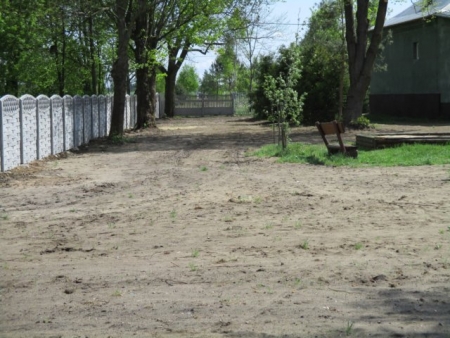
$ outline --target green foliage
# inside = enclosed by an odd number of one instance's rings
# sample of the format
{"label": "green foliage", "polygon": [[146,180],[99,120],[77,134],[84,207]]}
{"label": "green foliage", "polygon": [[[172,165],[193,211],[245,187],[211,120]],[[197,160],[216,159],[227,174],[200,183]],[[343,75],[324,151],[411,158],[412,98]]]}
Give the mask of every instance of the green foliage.
{"label": "green foliage", "polygon": [[248,87],[248,70],[245,65],[241,63],[236,54],[235,49],[235,37],[226,34],[225,39],[225,45],[218,50],[218,55],[213,63],[207,71],[205,71],[201,82],[200,91],[205,94],[212,95],[220,95],[238,92],[246,91]]}
{"label": "green foliage", "polygon": [[368,117],[362,115],[355,120],[350,122],[349,126],[355,129],[368,129],[372,128],[372,125]]}
{"label": "green foliage", "polygon": [[337,154],[332,156],[328,155],[327,151],[324,145],[312,145],[300,143],[291,143],[288,149],[284,150],[279,146],[275,145],[266,145],[251,155],[261,157],[279,157],[279,162],[298,163],[333,166],[368,167],[414,166],[427,165],[435,165],[450,164],[450,144],[445,145],[415,144],[409,145],[407,144],[396,147],[367,151],[358,149],[358,158],[355,159],[341,154]]}
{"label": "green foliage", "polygon": [[75,2],[50,0],[24,0],[22,1],[3,1],[1,7],[0,30],[0,40],[2,44],[0,51],[0,95],[9,94],[19,96],[25,93],[34,95],[45,94],[49,96],[55,94],[99,94],[105,92],[105,64],[109,62],[107,48],[111,34],[104,14],[95,13],[92,2],[85,0]]}
{"label": "green foliage", "polygon": [[189,65],[185,65],[181,70],[178,77],[176,84],[176,93],[179,95],[194,94],[198,91],[199,87],[199,79],[194,67]]}
{"label": "green foliage", "polygon": [[308,29],[303,40],[300,42],[301,54],[303,62],[302,81],[298,83],[297,91],[309,93],[305,99],[303,111],[303,124],[313,124],[317,121],[329,121],[336,118],[340,109],[340,98],[339,91],[341,86],[342,94],[348,90],[349,82],[347,72],[347,58],[342,18],[342,7],[340,1],[332,0],[322,0],[318,6],[313,12],[308,22]]}
{"label": "green foliage", "polygon": [[301,121],[302,115],[301,116],[304,95],[299,96],[295,87],[301,76],[301,70],[300,57],[298,52],[298,48],[291,48],[289,52],[281,56],[280,63],[285,71],[280,73],[277,77],[270,75],[266,75],[263,86],[264,94],[268,100],[270,105],[265,112],[269,121],[276,124],[278,132],[278,144],[281,143],[283,151],[287,147],[289,132],[289,124],[299,125]]}

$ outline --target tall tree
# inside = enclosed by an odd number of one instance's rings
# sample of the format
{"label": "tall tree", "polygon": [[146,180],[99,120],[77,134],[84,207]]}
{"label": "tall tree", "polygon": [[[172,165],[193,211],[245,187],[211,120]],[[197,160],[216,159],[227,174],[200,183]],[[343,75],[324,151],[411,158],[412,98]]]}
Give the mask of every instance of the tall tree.
{"label": "tall tree", "polygon": [[298,91],[308,93],[304,101],[303,114],[303,123],[312,124],[316,121],[323,121],[335,119],[337,115],[341,116],[341,111],[343,104],[343,93],[348,87],[348,75],[346,78],[347,58],[345,40],[345,26],[343,20],[342,2],[338,0],[322,0],[313,11],[308,21],[308,27],[304,38],[300,41],[301,55],[303,62],[302,80],[298,84]]}
{"label": "tall tree", "polygon": [[362,113],[364,99],[370,84],[371,76],[379,46],[382,40],[382,34],[388,6],[388,0],[378,0],[378,4],[376,12],[376,17],[370,40],[368,39],[370,25],[369,18],[369,9],[370,5],[368,0],[356,0],[356,14],[355,11],[355,5],[353,0],[344,0],[344,7],[346,31],[346,37],[348,57],[348,64],[350,84],[347,95],[347,100],[344,112],[344,122],[347,124],[359,117]]}
{"label": "tall tree", "polygon": [[128,47],[138,11],[132,0],[115,0],[112,10],[108,13],[115,24],[117,35],[117,55],[112,67],[111,74],[114,84],[114,90],[113,109],[111,119],[110,137],[123,134],[124,114],[126,101],[127,83],[129,72],[129,62]]}

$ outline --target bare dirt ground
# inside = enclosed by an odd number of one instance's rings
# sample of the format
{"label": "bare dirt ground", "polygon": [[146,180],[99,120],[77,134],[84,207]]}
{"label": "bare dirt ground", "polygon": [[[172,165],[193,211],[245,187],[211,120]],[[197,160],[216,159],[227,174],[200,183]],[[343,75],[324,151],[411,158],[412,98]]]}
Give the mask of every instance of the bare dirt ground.
{"label": "bare dirt ground", "polygon": [[[97,141],[82,151],[0,174],[0,337],[344,337],[450,337],[450,166],[436,166],[357,169],[278,163],[273,160],[245,156],[245,152],[271,141],[271,128],[260,123],[237,118],[206,118],[161,121],[158,129],[128,135],[136,142],[117,146]],[[448,131],[448,127],[382,125],[380,131]],[[294,129],[293,141],[320,142],[317,131],[310,127]]]}

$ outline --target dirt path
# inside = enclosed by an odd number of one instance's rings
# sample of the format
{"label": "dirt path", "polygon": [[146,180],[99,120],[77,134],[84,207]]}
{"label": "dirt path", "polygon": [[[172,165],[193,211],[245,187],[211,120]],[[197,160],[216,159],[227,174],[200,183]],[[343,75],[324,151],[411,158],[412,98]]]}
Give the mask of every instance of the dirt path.
{"label": "dirt path", "polygon": [[[245,151],[271,141],[271,129],[259,123],[236,118],[207,118],[161,121],[158,130],[130,134],[135,143],[114,146],[98,141],[79,153],[33,165],[0,175],[0,337],[336,337],[350,335],[356,337],[450,337],[450,166],[379,168],[354,169],[278,163],[245,156]],[[292,135],[295,141],[319,142],[315,128],[297,128]],[[420,126],[379,126],[383,130],[425,131],[433,128]],[[435,127],[433,131],[445,131],[449,127]]]}

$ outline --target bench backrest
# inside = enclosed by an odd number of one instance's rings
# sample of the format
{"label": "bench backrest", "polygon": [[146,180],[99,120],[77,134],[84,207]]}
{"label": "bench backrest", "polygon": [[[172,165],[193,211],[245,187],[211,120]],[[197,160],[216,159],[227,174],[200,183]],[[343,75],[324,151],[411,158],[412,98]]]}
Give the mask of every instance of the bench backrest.
{"label": "bench backrest", "polygon": [[329,146],[329,143],[326,137],[326,135],[328,135],[332,134],[336,135],[341,149],[341,152],[345,153],[346,151],[341,137],[340,134],[345,132],[345,129],[343,123],[339,122],[335,121],[320,123],[321,122],[316,122],[316,126],[324,142],[327,147]]}

